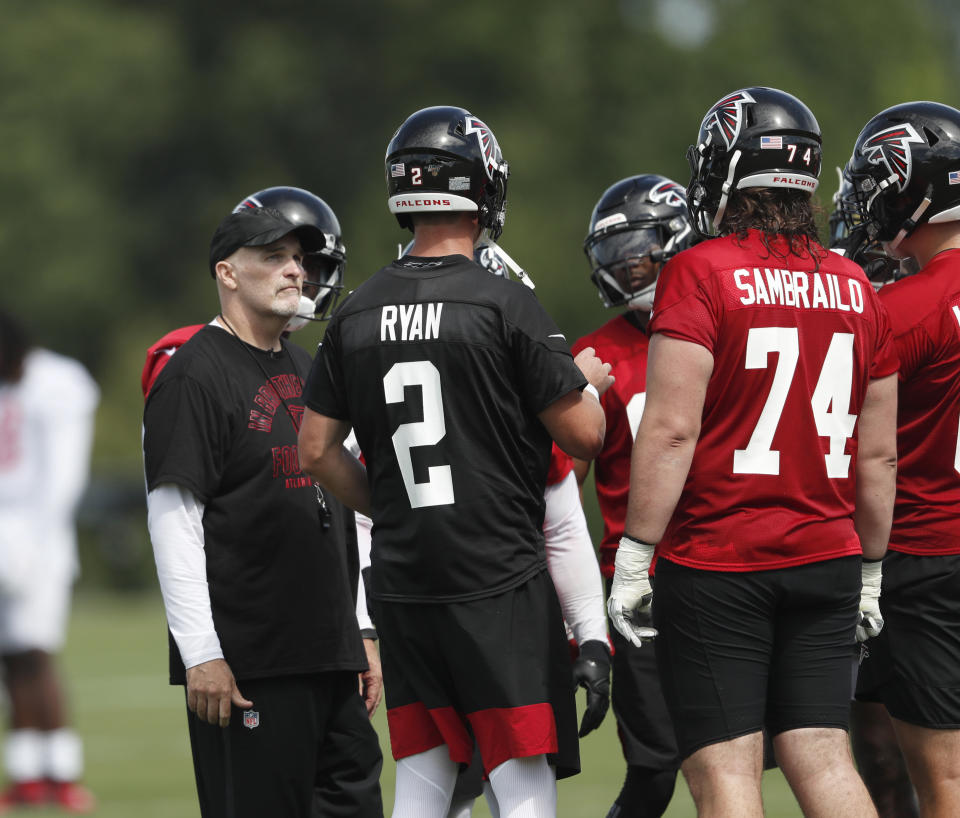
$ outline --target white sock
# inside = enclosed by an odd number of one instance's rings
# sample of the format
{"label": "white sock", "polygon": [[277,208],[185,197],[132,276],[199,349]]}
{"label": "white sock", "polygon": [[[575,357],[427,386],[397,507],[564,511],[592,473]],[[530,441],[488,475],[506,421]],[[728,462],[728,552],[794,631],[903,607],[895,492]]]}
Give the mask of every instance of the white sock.
{"label": "white sock", "polygon": [[452,802],[447,814],[447,818],[471,818],[475,798],[468,797]]}
{"label": "white sock", "polygon": [[499,805],[501,818],[556,818],[557,799],[555,771],[547,762],[545,754],[524,758],[510,759],[493,769],[489,775],[489,782]]}
{"label": "white sock", "polygon": [[17,729],[8,733],[5,740],[4,753],[4,762],[8,777],[12,782],[19,782],[42,779],[44,775],[44,748],[43,733],[34,729]]}
{"label": "white sock", "polygon": [[500,811],[498,802],[489,781],[489,780],[483,782],[483,794],[486,800],[492,818],[500,818]]}
{"label": "white sock", "polygon": [[83,754],[81,738],[71,728],[62,728],[40,734],[44,740],[44,752],[45,772],[46,776],[56,781],[76,781],[80,779],[83,769]]}
{"label": "white sock", "polygon": [[395,799],[392,818],[446,818],[450,806],[459,766],[450,759],[448,746],[441,745],[426,751],[397,761]]}

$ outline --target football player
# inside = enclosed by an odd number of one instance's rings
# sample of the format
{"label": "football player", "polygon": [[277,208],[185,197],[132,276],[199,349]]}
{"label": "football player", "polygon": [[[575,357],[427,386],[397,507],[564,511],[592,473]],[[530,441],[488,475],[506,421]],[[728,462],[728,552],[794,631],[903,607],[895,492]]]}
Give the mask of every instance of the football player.
{"label": "football player", "polygon": [[[554,814],[557,776],[575,774],[579,765],[570,661],[560,611],[543,553],[544,490],[552,438],[569,454],[593,458],[603,441],[604,419],[598,396],[610,384],[609,368],[588,351],[574,361],[559,330],[525,284],[491,275],[472,260],[473,248],[483,232],[496,241],[504,225],[508,168],[491,129],[462,108],[439,106],[416,111],[400,126],[388,145],[385,165],[390,211],[415,234],[411,254],[390,263],[354,291],[331,320],[310,375],[299,450],[304,469],[351,506],[373,518],[372,593],[381,642],[392,749],[398,761],[395,818],[447,815],[459,763],[470,763],[475,742],[503,814],[521,808]],[[371,467],[369,471],[341,446],[352,426]]]}
{"label": "football player", "polygon": [[70,725],[64,691],[54,658],[64,643],[72,585],[78,573],[74,512],[87,483],[99,388],[83,366],[75,360],[29,345],[24,331],[13,317],[0,312],[0,651],[10,709],[10,725],[5,737],[4,757],[9,786],[0,797],[0,813],[15,807],[52,803],[71,813],[87,813],[95,808],[93,795],[79,782],[83,766],[82,742]]}
{"label": "football player", "polygon": [[888,108],[871,119],[861,131],[846,170],[851,188],[843,206],[854,227],[859,221],[891,256],[915,258],[920,272],[884,287],[878,295],[888,311],[900,362],[897,494],[889,552],[883,563],[881,610],[886,625],[880,635],[869,643],[874,689],[858,691],[869,701],[880,700],[889,712],[919,800],[921,816],[960,815],[960,515],[960,461],[957,418],[960,412],[960,110],[933,102],[911,102]]}
{"label": "football player", "polygon": [[761,815],[762,727],[771,731],[777,760],[806,815],[876,815],[851,758],[847,734],[851,683],[850,664],[857,629],[864,638],[878,630],[879,565],[889,537],[895,478],[896,358],[884,312],[861,267],[820,246],[811,205],[821,163],[820,128],[810,109],[795,97],[778,89],[751,87],[726,95],[708,110],[689,156],[692,173],[686,196],[695,226],[716,236],[672,258],[659,277],[650,326],[646,402],[634,444],[625,531],[618,548],[608,610],[617,629],[637,646],[650,631],[635,616],[651,604],[650,567],[656,551],[655,645],[663,689],[675,729],[683,772],[701,815]]}
{"label": "football player", "polygon": [[[593,209],[584,248],[590,264],[592,280],[605,307],[622,309],[617,316],[573,345],[574,354],[589,346],[611,365],[616,381],[601,399],[608,425],[603,448],[595,461],[595,485],[605,528],[600,548],[602,569],[609,588],[617,545],[624,532],[631,450],[646,398],[647,328],[658,276],[665,262],[691,245],[694,234],[689,219],[683,187],[661,175],[647,174],[624,178],[606,190]],[[627,770],[625,783],[608,815],[662,816],[672,796],[679,762],[674,734],[660,685],[653,646],[640,649],[611,627],[613,646],[613,707]],[[592,463],[577,459],[574,470],[581,489]],[[645,625],[651,625],[649,613],[643,613]]]}

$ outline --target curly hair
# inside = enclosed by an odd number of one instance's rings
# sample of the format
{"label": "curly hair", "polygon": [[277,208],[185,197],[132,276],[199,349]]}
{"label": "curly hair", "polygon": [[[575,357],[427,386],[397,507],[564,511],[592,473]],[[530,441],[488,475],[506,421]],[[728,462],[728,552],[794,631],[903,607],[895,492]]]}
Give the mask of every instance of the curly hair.
{"label": "curly hair", "polygon": [[731,195],[720,228],[722,235],[734,235],[740,241],[746,239],[749,228],[760,230],[762,243],[771,255],[785,260],[788,255],[809,256],[818,266],[823,256],[816,220],[818,206],[807,192],[778,188],[750,188],[734,191]]}

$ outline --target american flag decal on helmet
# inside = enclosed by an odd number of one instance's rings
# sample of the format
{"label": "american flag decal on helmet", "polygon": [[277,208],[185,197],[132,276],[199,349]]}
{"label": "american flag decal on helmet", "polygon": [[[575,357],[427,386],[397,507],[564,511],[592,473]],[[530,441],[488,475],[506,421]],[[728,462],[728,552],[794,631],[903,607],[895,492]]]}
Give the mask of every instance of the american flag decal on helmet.
{"label": "american flag decal on helmet", "polygon": [[474,117],[470,116],[465,119],[465,135],[475,134],[483,157],[487,177],[492,181],[496,171],[502,170],[502,155],[498,144],[491,130],[481,121]]}
{"label": "american flag decal on helmet", "polygon": [[708,111],[701,125],[702,130],[709,130],[715,127],[718,134],[723,141],[727,149],[731,149],[739,134],[744,120],[744,105],[755,103],[753,97],[746,91],[739,91],[720,100]]}
{"label": "american flag decal on helmet", "polygon": [[890,127],[878,132],[865,141],[860,148],[861,152],[870,163],[877,165],[883,164],[894,178],[899,192],[903,192],[910,180],[912,173],[912,156],[911,143],[927,144],[910,123]]}
{"label": "american flag decal on helmet", "polygon": [[682,186],[674,182],[668,180],[659,183],[650,189],[648,196],[651,201],[655,203],[663,203],[669,206],[676,207],[686,207],[686,191]]}

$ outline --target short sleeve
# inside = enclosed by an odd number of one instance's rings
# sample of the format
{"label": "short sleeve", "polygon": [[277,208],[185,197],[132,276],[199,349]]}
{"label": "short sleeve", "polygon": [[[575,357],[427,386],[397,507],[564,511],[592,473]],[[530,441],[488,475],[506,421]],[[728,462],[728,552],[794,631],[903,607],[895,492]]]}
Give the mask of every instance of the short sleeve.
{"label": "short sleeve", "polygon": [[303,396],[305,405],[319,414],[339,420],[347,420],[349,416],[342,365],[340,357],[339,323],[335,317],[328,326],[323,341],[317,351],[304,389]]}
{"label": "short sleeve", "polygon": [[876,344],[870,369],[870,379],[877,379],[891,375],[901,368],[901,364],[898,348],[894,340],[887,312],[882,303],[877,298],[877,325]]}
{"label": "short sleeve", "polygon": [[719,328],[719,299],[715,294],[710,268],[698,255],[683,253],[670,260],[659,275],[649,329],[650,333],[661,333],[677,339],[699,344],[714,354]]}
{"label": "short sleeve", "polygon": [[518,388],[526,406],[532,414],[537,414],[571,391],[584,388],[587,382],[569,351],[566,338],[533,295],[525,295],[515,300],[516,307],[506,317],[509,345],[518,376]]}
{"label": "short sleeve", "polygon": [[215,493],[222,477],[226,455],[229,450],[231,431],[230,419],[224,416],[221,402],[193,378],[185,376],[159,380],[150,391],[144,414],[144,463],[148,492],[165,483],[172,483],[187,488],[206,504]]}

